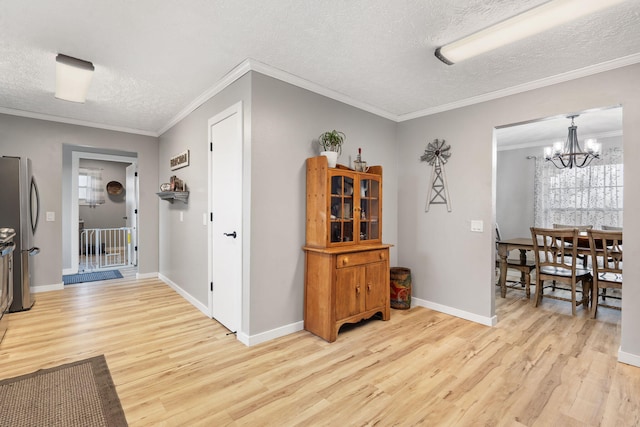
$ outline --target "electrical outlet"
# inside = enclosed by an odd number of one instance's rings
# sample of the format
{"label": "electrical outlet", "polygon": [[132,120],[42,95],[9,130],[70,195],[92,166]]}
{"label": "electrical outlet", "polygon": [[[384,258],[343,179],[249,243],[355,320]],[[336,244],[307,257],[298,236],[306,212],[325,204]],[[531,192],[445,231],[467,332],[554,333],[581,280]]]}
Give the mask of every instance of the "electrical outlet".
{"label": "electrical outlet", "polygon": [[181,210],[179,214],[180,222],[183,222],[184,218],[183,212]]}
{"label": "electrical outlet", "polygon": [[46,220],[47,222],[51,222],[55,221],[55,212],[48,212],[50,211],[46,212]]}

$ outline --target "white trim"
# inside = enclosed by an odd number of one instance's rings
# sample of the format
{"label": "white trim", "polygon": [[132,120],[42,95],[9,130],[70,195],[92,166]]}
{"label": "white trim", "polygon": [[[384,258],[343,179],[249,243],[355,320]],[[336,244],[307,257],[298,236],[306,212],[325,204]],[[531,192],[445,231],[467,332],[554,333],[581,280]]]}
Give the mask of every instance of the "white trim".
{"label": "white trim", "polygon": [[196,299],[174,282],[162,274],[159,273],[157,277],[166,284],[174,290],[186,300],[208,317],[210,317],[208,313],[208,307],[200,302]]}
{"label": "white trim", "polygon": [[618,352],[618,361],[622,363],[628,364],[633,366],[640,367],[640,355],[633,354],[631,353],[623,352],[621,348],[620,348]]}
{"label": "white trim", "polygon": [[462,310],[452,307],[413,297],[410,299],[415,305],[427,308],[447,314],[467,320],[484,325],[494,327],[497,323],[497,316],[495,315],[491,317],[482,316]]}
{"label": "white trim", "polygon": [[297,322],[280,327],[254,335],[242,334],[238,333],[238,340],[247,346],[251,346],[255,345],[291,334],[300,331],[304,329],[304,322],[302,321]]}
{"label": "white trim", "polygon": [[[550,139],[547,140],[533,141],[510,145],[497,146],[497,152],[519,149],[541,147],[548,146],[552,143]],[[601,133],[586,135],[581,135],[580,139],[594,138],[599,139],[617,137],[623,136],[622,130],[614,130],[616,131],[601,132]],[[541,153],[542,156],[542,150]]]}
{"label": "white trim", "polygon": [[284,71],[250,58],[246,59],[226,75],[217,83],[193,101],[166,124],[157,133],[161,135],[212,97],[219,93],[249,71],[255,71],[268,76],[357,108],[396,122],[401,122],[475,104],[508,96],[556,84],[631,65],[640,62],[640,54],[634,54],[622,58],[616,59],[587,67],[504,89],[411,113],[398,115],[357,100],[345,95]]}
{"label": "white trim", "polygon": [[161,135],[190,114],[211,98],[219,93],[238,79],[251,70],[250,63],[248,59],[247,59],[233,69],[228,73],[218,82],[213,86],[208,89],[189,104],[169,121],[165,126],[158,130],[158,135]]}
{"label": "white trim", "polygon": [[524,92],[549,86],[568,81],[635,64],[640,62],[640,53],[639,53],[572,71],[545,78],[481,95],[411,113],[397,116],[396,121],[401,122],[459,108],[492,100]]}
{"label": "white trim", "polygon": [[24,117],[42,120],[69,124],[74,125],[108,130],[154,137],[158,137],[160,135],[156,132],[148,131],[137,129],[103,124],[87,121],[51,115],[27,111],[3,107],[0,107],[0,113],[16,116]]}
{"label": "white trim", "polygon": [[639,53],[583,68],[477,96],[410,113],[398,115],[360,101],[297,76],[250,58],[246,59],[228,73],[219,81],[191,102],[156,132],[123,127],[113,126],[86,121],[20,110],[0,106],[0,113],[37,119],[129,133],[154,137],[158,137],[167,131],[207,101],[230,85],[249,71],[255,71],[365,111],[396,122],[401,122],[492,100],[576,79],[635,64],[640,62],[640,53]]}
{"label": "white trim", "polygon": [[[71,166],[71,190],[70,199],[71,207],[70,214],[71,246],[71,266],[67,269],[63,269],[63,274],[74,274],[78,273],[79,265],[79,230],[77,225],[79,221],[79,205],[77,197],[78,193],[78,181],[76,178],[79,172],[79,163],[80,159],[87,159],[127,163],[135,164],[137,171],[138,158],[134,157],[101,153],[97,153],[81,151],[81,148],[73,148],[71,153],[72,157]],[[139,231],[136,237],[136,243],[140,248]],[[140,201],[136,200],[136,208]]]}
{"label": "white trim", "polygon": [[32,286],[30,289],[33,293],[37,293],[53,291],[60,290],[64,289],[64,283],[62,282],[57,284],[43,285]]}
{"label": "white trim", "polygon": [[394,121],[398,121],[399,116],[395,114],[369,104],[365,103],[333,90],[329,89],[310,81],[276,68],[249,58],[250,70],[255,71],[268,76],[332,99],[387,119]]}

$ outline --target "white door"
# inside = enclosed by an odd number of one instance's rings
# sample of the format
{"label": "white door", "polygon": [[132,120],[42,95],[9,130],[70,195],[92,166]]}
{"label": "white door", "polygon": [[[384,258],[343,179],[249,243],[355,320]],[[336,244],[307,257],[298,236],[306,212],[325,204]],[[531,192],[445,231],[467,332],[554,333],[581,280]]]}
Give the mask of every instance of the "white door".
{"label": "white door", "polygon": [[243,247],[242,210],[243,149],[242,134],[242,111],[240,103],[209,120],[210,150],[210,172],[211,232],[210,241],[212,246],[211,275],[212,279],[210,307],[211,316],[232,332],[238,332],[241,325],[242,283],[242,251]]}
{"label": "white door", "polygon": [[129,265],[133,266],[137,266],[137,211],[138,189],[137,164],[131,164],[126,169],[126,227],[130,228],[131,232],[129,236]]}

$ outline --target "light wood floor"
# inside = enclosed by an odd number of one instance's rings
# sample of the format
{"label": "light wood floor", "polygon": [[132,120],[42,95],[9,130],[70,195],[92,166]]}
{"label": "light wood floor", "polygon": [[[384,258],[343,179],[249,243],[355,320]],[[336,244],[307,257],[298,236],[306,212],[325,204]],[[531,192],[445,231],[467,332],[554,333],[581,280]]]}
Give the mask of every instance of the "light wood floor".
{"label": "light wood floor", "polygon": [[275,426],[305,425],[348,426],[372,425],[481,426],[640,426],[640,368],[618,363],[620,311],[600,309],[598,320],[592,320],[579,307],[577,316],[572,318],[568,302],[545,300],[537,310],[518,290],[509,290],[506,299],[496,298],[499,323],[494,329],[422,308],[392,312],[391,321],[372,320],[346,329],[332,345],[304,331],[249,348],[240,343],[222,327],[202,314],[167,286],[155,279],[84,284],[38,295],[32,311],[9,314],[9,330],[0,348],[0,378],[6,378],[104,353],[130,425]]}

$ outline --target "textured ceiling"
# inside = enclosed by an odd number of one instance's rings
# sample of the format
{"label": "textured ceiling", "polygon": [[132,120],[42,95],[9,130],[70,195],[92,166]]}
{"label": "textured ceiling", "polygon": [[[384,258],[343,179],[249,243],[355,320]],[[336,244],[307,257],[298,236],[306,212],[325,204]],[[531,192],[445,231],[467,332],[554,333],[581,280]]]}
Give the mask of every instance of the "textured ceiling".
{"label": "textured ceiling", "polygon": [[[249,58],[336,93],[342,98],[391,118],[403,120],[503,90],[623,58],[626,63],[640,62],[640,0],[631,0],[528,39],[448,67],[433,56],[435,48],[538,5],[546,1],[502,0],[199,0],[181,1],[175,0],[0,0],[0,111],[59,117],[71,122],[88,123],[156,135],[198,98],[237,66]],[[93,62],[96,70],[85,105],[54,99],[55,57],[58,52]]]}

